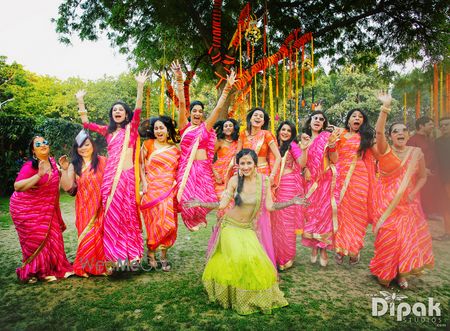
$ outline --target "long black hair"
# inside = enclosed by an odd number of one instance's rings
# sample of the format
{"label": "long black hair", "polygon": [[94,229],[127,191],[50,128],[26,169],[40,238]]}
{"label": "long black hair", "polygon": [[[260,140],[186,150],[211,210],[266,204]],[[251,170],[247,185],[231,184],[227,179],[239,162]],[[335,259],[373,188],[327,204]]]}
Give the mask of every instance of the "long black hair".
{"label": "long black hair", "polygon": [[345,128],[350,132],[349,120],[353,113],[357,111],[361,113],[363,117],[363,122],[360,126],[358,131],[361,137],[360,144],[358,151],[358,155],[363,155],[366,151],[368,149],[372,147],[374,143],[375,131],[371,125],[370,127],[368,116],[360,109],[357,108],[350,110],[347,114],[345,122]]}
{"label": "long black hair", "polygon": [[142,122],[138,129],[140,136],[147,139],[156,139],[154,132],[154,127],[156,122],[158,121],[162,122],[167,129],[168,133],[168,138],[174,143],[180,142],[179,134],[176,129],[177,124],[170,116],[162,115],[157,117],[153,117]]}
{"label": "long black hair", "polygon": [[217,139],[225,139],[225,135],[223,132],[223,127],[226,122],[231,122],[233,125],[234,130],[231,136],[232,141],[237,141],[239,138],[239,130],[240,128],[238,123],[234,118],[230,118],[225,120],[220,120],[215,123],[213,127],[215,130],[217,137]]}
{"label": "long black hair", "polygon": [[252,130],[251,122],[251,118],[253,114],[255,111],[259,111],[263,112],[264,116],[264,123],[262,127],[263,130],[267,130],[269,126],[269,124],[270,118],[268,114],[263,108],[259,107],[254,107],[256,108],[252,108],[248,113],[246,117],[247,128],[246,129],[249,134],[251,134],[251,128]]}
{"label": "long black hair", "polygon": [[[45,140],[46,140],[43,136],[37,135],[35,135],[31,140],[29,144],[29,149],[28,147],[29,155],[29,159],[31,160],[32,164],[32,168],[36,170],[39,168],[39,161],[36,156],[35,156],[33,151],[34,149],[34,140],[37,138],[42,138]],[[50,163],[52,170],[53,168],[53,166],[51,162]]]}
{"label": "long black hair", "polygon": [[93,147],[93,151],[91,163],[91,169],[93,169],[95,173],[96,173],[99,161],[98,152],[97,146],[91,136],[88,135],[86,139],[80,144],[82,145],[78,145],[76,141],[74,143],[72,147],[71,154],[71,163],[73,164],[75,173],[79,176],[81,176],[82,172],[83,159],[82,156],[80,156],[78,152],[78,148],[82,147],[88,139],[91,143]]}
{"label": "long black hair", "polygon": [[[249,155],[251,156],[255,164],[255,169],[258,161],[258,157],[255,151],[251,149],[243,148],[236,156],[236,160],[237,164],[239,164],[239,160],[244,156]],[[238,185],[236,190],[236,194],[234,200],[235,201],[235,205],[240,206],[242,203],[242,199],[240,195],[242,191],[244,182],[244,175],[238,175]]]}
{"label": "long black hair", "polygon": [[[280,123],[278,128],[276,132],[276,136],[280,152],[282,158],[285,154],[290,148],[291,142],[293,141],[297,142],[297,133],[296,126],[290,121],[287,120]],[[282,142],[279,136],[279,134],[281,130],[284,125],[288,125],[290,127],[291,131],[291,137],[288,141],[284,141]]]}
{"label": "long black hair", "polygon": [[125,102],[121,101],[116,101],[111,107],[109,113],[109,118],[108,133],[110,133],[114,132],[117,128],[117,124],[114,120],[113,115],[113,110],[114,106],[119,105],[120,105],[124,108],[126,113],[125,120],[121,123],[120,124],[121,128],[125,128],[126,125],[131,122],[131,121],[133,117],[133,112],[129,106]]}
{"label": "long black hair", "polygon": [[327,128],[328,124],[328,120],[324,112],[320,110],[316,110],[309,115],[307,120],[303,128],[303,132],[309,135],[310,137],[312,134],[312,130],[310,125],[312,120],[312,117],[318,114],[320,114],[324,117],[325,121],[323,122],[323,126],[320,132],[321,132]]}

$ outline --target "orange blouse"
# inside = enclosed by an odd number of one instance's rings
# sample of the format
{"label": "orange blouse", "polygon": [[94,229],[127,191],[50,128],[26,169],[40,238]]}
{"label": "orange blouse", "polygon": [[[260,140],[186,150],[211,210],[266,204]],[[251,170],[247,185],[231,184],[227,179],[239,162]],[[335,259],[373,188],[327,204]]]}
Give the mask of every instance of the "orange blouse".
{"label": "orange blouse", "polygon": [[258,152],[258,157],[262,157],[267,158],[270,151],[270,147],[269,146],[272,141],[275,141],[275,137],[270,131],[266,130],[261,130],[255,135],[250,136],[246,131],[241,132],[239,138],[242,142],[242,148],[256,149],[260,144],[261,146]]}

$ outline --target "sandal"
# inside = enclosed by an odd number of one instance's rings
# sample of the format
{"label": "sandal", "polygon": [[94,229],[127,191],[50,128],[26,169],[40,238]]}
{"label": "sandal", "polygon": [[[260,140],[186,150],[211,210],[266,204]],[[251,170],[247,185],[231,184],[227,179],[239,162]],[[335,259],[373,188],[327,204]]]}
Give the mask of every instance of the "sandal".
{"label": "sandal", "polygon": [[310,260],[312,264],[314,264],[318,261],[317,260],[319,254],[319,250],[317,250],[315,256],[314,253],[314,248],[311,252]]}
{"label": "sandal", "polygon": [[161,269],[166,272],[170,271],[171,267],[171,266],[168,260],[163,260],[159,261],[161,262]]}
{"label": "sandal", "polygon": [[349,262],[350,265],[355,265],[359,263],[360,261],[360,253],[357,253],[359,254],[355,257],[350,257]]}
{"label": "sandal", "polygon": [[405,279],[401,281],[399,280],[398,279],[398,284],[400,288],[404,290],[408,289],[409,285],[407,280]]}
{"label": "sandal", "polygon": [[340,254],[336,253],[335,256],[335,260],[336,264],[341,265],[343,264],[344,260],[344,256]]}
{"label": "sandal", "polygon": [[150,267],[150,270],[154,269],[156,270],[158,266],[158,263],[156,259],[149,256],[147,259],[147,262]]}
{"label": "sandal", "polygon": [[37,282],[37,278],[36,277],[32,277],[26,282],[29,284],[33,284]]}

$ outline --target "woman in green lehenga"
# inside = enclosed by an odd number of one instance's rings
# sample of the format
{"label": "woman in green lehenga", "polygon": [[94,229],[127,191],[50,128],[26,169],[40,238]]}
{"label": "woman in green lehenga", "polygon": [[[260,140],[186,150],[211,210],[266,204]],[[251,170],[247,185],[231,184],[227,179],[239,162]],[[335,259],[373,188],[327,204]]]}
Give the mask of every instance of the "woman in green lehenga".
{"label": "woman in green lehenga", "polygon": [[274,203],[268,178],[256,172],[257,156],[253,150],[243,149],[236,156],[240,174],[231,178],[223,195],[220,203],[209,203],[193,200],[186,203],[188,208],[199,206],[212,209],[216,208],[223,209],[227,207],[234,196],[234,207],[228,211],[220,221],[210,241],[208,260],[203,275],[202,280],[211,302],[217,302],[225,308],[231,308],[240,314],[245,315],[257,312],[270,313],[272,309],[289,305],[278,286],[276,269],[263,248],[272,243],[259,242],[265,236],[260,232],[264,231],[259,225],[263,217],[268,217],[268,212],[284,208],[296,204],[306,204],[303,199],[296,197],[286,202]]}

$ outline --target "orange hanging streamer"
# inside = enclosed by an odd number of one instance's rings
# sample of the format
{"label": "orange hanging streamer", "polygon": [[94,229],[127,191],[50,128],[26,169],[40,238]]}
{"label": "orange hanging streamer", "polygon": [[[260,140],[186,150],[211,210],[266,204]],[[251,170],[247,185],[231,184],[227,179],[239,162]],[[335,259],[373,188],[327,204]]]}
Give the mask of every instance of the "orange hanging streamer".
{"label": "orange hanging streamer", "polygon": [[415,116],[417,120],[420,116],[421,110],[421,96],[420,89],[417,90],[416,99],[416,109]]}

